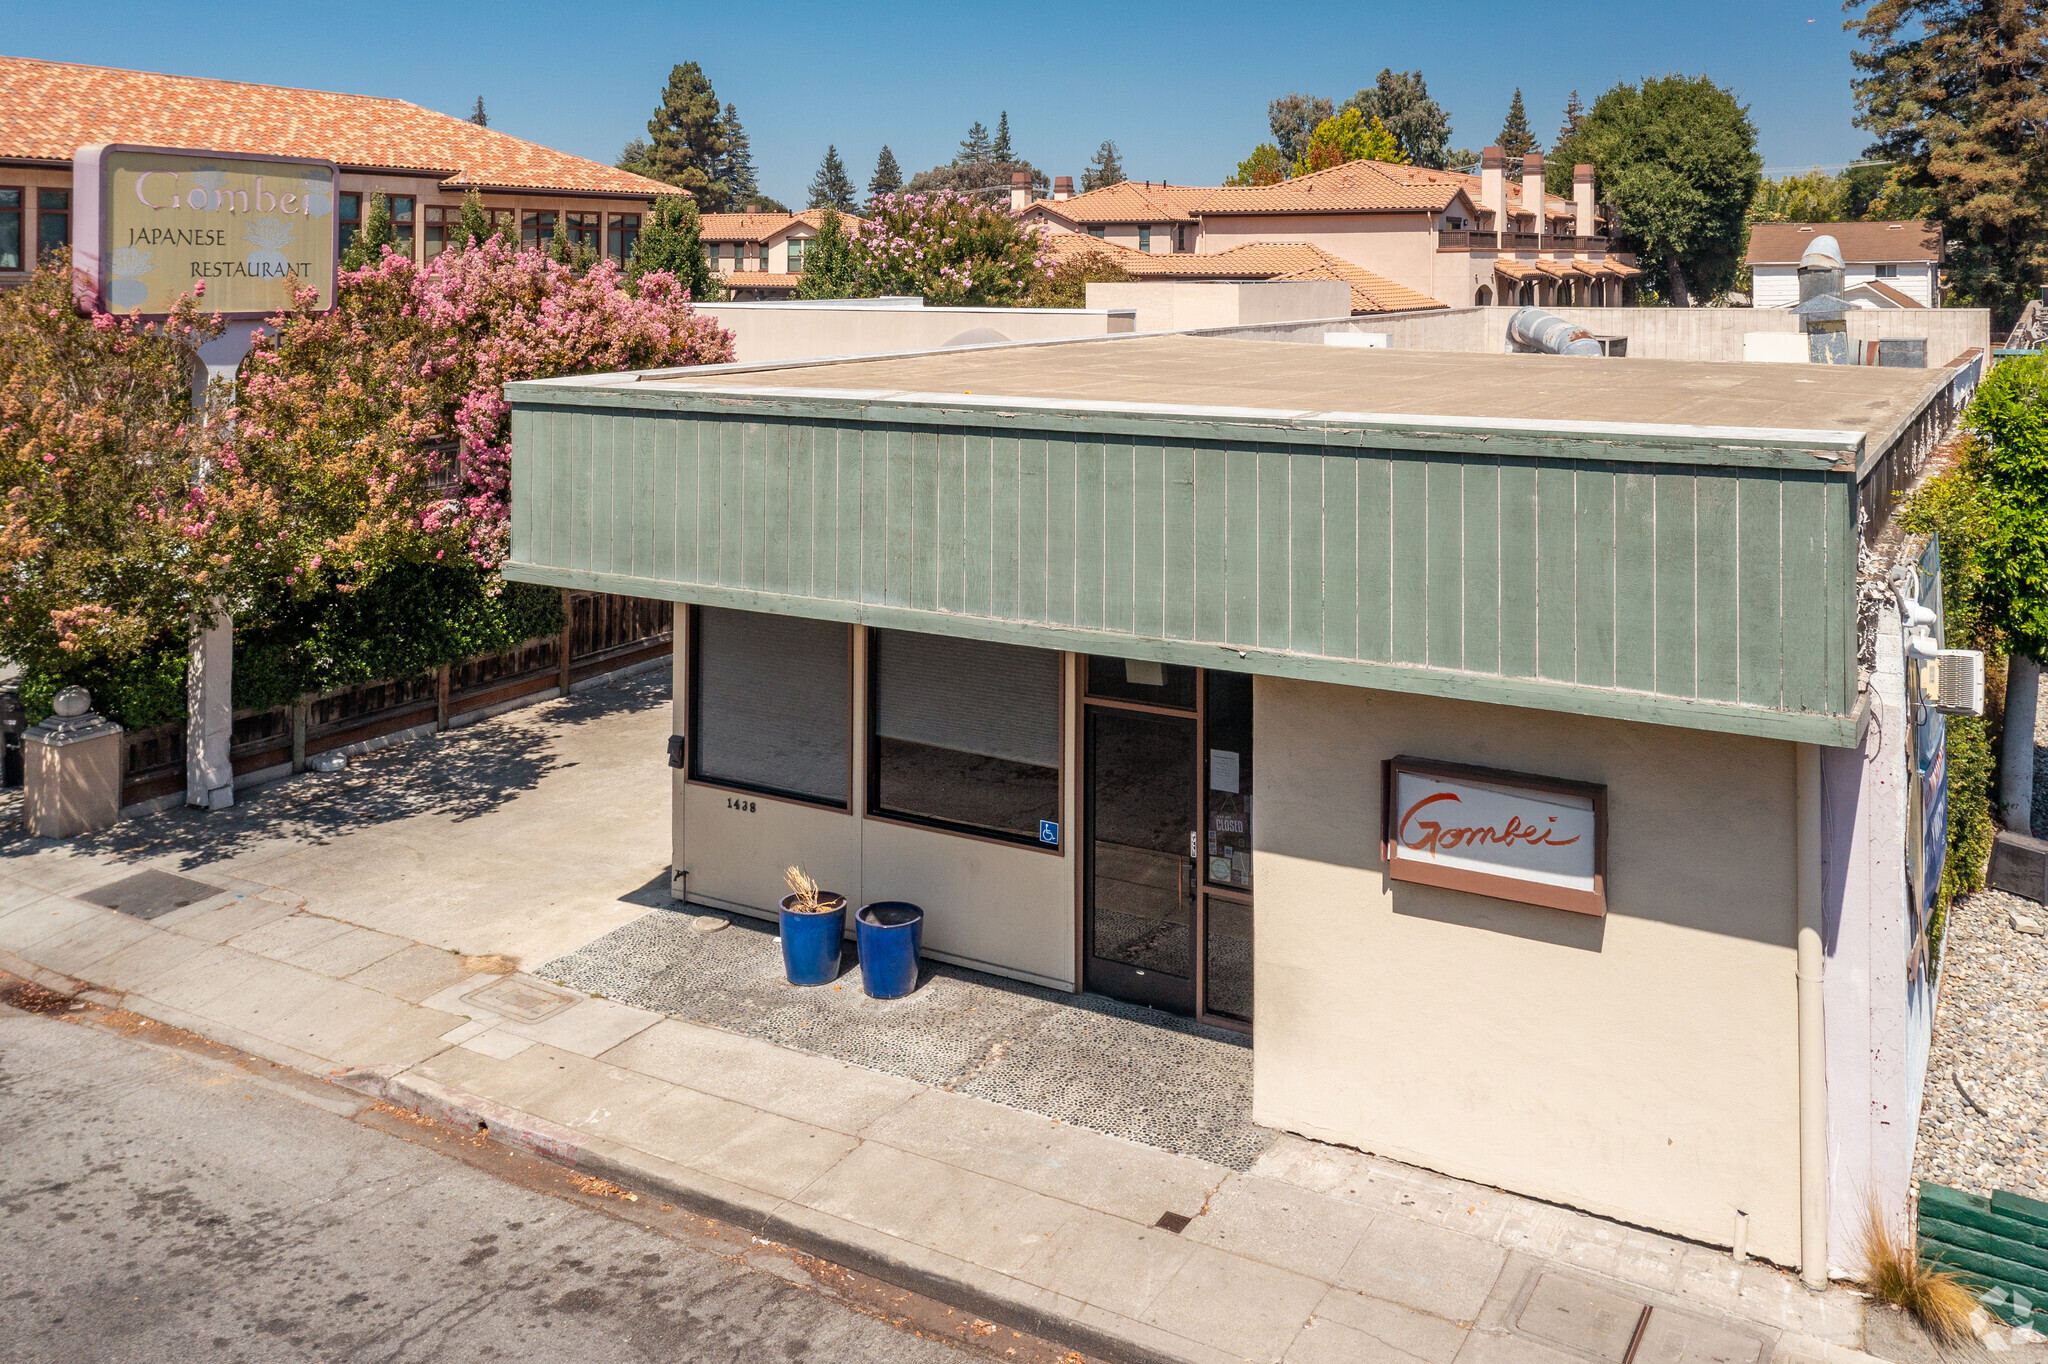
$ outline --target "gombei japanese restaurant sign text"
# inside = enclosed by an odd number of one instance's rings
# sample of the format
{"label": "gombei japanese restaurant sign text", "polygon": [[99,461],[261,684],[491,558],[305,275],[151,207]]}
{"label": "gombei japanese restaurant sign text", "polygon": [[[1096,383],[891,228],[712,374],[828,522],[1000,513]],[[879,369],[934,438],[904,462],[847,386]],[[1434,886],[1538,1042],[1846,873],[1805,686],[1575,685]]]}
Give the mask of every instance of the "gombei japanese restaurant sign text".
{"label": "gombei japanese restaurant sign text", "polygon": [[264,317],[289,305],[290,279],[318,290],[317,309],[332,307],[337,257],[336,168],[332,162],[107,144],[80,149],[73,163],[76,216],[74,258],[101,308],[122,314],[139,307],[145,316],[167,314],[177,297],[204,281],[203,309],[233,317]]}
{"label": "gombei japanese restaurant sign text", "polygon": [[1605,795],[1603,787],[1402,757],[1386,763],[1386,823],[1382,844],[1391,877],[1558,909],[1603,915],[1605,907]]}

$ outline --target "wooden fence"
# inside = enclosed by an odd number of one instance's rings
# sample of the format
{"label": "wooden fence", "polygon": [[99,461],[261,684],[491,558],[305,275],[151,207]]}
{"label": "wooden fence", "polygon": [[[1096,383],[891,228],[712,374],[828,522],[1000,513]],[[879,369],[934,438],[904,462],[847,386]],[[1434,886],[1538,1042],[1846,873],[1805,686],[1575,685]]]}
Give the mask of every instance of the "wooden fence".
{"label": "wooden fence", "polygon": [[[230,750],[235,775],[304,769],[308,757],[429,724],[443,730],[483,711],[565,694],[577,681],[665,656],[673,645],[673,619],[670,602],[585,592],[564,592],[567,627],[560,636],[531,639],[503,653],[466,659],[414,677],[373,681],[303,698],[297,705],[235,712]],[[122,805],[131,806],[181,792],[185,788],[186,726],[181,723],[128,731]]]}

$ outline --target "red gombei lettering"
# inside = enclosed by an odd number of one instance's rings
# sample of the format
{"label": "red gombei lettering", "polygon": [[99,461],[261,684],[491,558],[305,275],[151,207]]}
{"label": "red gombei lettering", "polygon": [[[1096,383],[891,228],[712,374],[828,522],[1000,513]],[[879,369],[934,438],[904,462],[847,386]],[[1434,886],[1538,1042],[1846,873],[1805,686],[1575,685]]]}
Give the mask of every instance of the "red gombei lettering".
{"label": "red gombei lettering", "polygon": [[[1447,827],[1437,820],[1416,818],[1425,808],[1443,802],[1461,803],[1461,798],[1453,792],[1440,792],[1418,800],[1404,812],[1397,830],[1397,839],[1403,847],[1435,853],[1483,845],[1532,845],[1567,846],[1579,841],[1579,834],[1565,839],[1553,838],[1555,815],[1545,824],[1524,824],[1519,815],[1511,815],[1505,826],[1475,825]],[[1419,831],[1419,836],[1411,836],[1410,825]]]}

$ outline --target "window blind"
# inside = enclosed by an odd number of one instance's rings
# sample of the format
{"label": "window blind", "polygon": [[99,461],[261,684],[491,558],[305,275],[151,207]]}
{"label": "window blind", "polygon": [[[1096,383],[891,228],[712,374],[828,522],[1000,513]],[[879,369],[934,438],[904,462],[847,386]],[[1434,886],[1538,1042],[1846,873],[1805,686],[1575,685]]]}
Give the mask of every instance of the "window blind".
{"label": "window blind", "polygon": [[695,615],[693,733],[689,738],[697,777],[845,805],[849,785],[851,684],[848,628],[844,624],[702,606]]}

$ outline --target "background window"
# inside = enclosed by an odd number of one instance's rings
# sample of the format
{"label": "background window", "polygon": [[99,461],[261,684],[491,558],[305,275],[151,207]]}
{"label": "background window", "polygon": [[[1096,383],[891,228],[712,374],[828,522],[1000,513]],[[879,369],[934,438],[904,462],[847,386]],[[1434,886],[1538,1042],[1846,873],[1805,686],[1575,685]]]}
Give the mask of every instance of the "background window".
{"label": "background window", "polygon": [[850,630],[844,624],[702,606],[693,613],[690,646],[691,697],[688,748],[691,774],[694,778],[846,808],[849,787],[851,686]]}
{"label": "background window", "polygon": [[424,211],[424,221],[422,227],[423,260],[430,260],[446,249],[448,232],[451,219],[459,223],[459,211],[437,206],[429,206]]}
{"label": "background window", "polygon": [[603,249],[601,213],[593,212],[571,212],[566,215],[565,228],[571,249],[586,248],[594,255],[601,254]]}
{"label": "background window", "polygon": [[793,238],[788,241],[787,246],[788,272],[793,273],[801,273],[803,269],[803,262],[805,239]]}
{"label": "background window", "polygon": [[0,188],[0,270],[17,271],[24,269],[23,252],[23,205],[24,191],[19,188]]}
{"label": "background window", "polygon": [[338,207],[339,251],[346,252],[361,227],[363,198],[360,193],[340,193],[337,198]]}
{"label": "background window", "polygon": [[1138,250],[1145,252],[1151,252],[1151,226],[1139,226],[1138,233]]}
{"label": "background window", "polygon": [[1875,277],[1883,279],[1897,278],[1899,274],[1899,266],[1895,263],[1882,263],[1875,266]]}
{"label": "background window", "polygon": [[719,243],[714,242],[706,245],[707,261],[710,269],[714,272],[719,271],[721,252]]}
{"label": "background window", "polygon": [[531,249],[544,249],[551,243],[557,216],[554,210],[528,210],[521,215],[521,240],[523,247]]}
{"label": "background window", "polygon": [[767,271],[769,267],[769,246],[764,242],[758,246],[758,270]]}
{"label": "background window", "polygon": [[1060,654],[1049,650],[889,630],[871,631],[873,734],[869,758],[871,811],[964,830],[1009,836],[1037,845],[1040,821],[1060,819]]}
{"label": "background window", "polygon": [[40,188],[37,192],[38,214],[38,258],[70,245],[70,217],[71,195],[68,189]]}
{"label": "background window", "polygon": [[613,260],[623,266],[632,256],[636,247],[641,221],[641,214],[613,214],[610,218],[608,252]]}
{"label": "background window", "polygon": [[392,223],[393,239],[392,248],[396,253],[409,256],[413,254],[416,226],[416,200],[414,196],[388,196],[388,204]]}
{"label": "background window", "polygon": [[1099,240],[1104,239],[1106,230],[1104,226],[1100,225],[1095,225],[1087,228],[1087,234],[1092,237]]}

